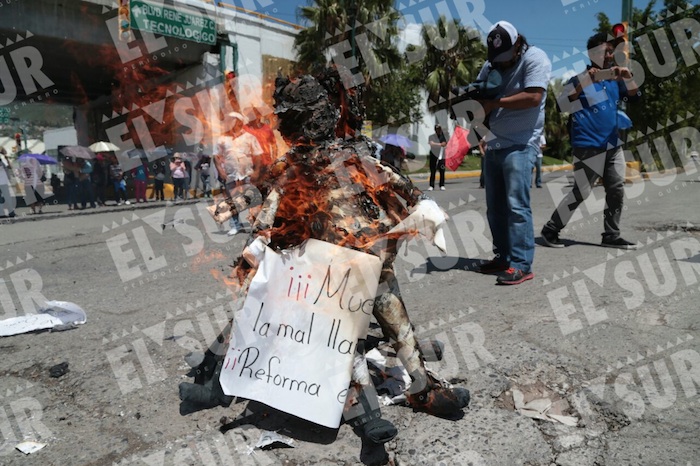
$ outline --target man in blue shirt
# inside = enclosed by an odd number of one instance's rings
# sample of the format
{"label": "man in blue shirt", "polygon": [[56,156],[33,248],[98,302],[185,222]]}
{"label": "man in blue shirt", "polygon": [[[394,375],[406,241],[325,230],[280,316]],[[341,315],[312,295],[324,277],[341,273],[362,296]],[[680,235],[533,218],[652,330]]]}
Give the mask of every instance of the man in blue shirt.
{"label": "man in blue shirt", "polygon": [[493,240],[495,258],[480,267],[480,272],[489,274],[498,273],[497,283],[503,285],[515,285],[534,278],[531,268],[534,257],[534,231],[530,201],[531,172],[534,167],[544,123],[544,109],[546,92],[551,72],[551,62],[541,49],[529,45],[512,24],[500,20],[490,29],[487,39],[488,59],[478,76],[478,80],[485,80],[490,73],[500,73],[502,84],[495,99],[480,101],[488,118],[489,133],[485,137],[486,149],[484,163],[487,215]]}
{"label": "man in blue shirt", "polygon": [[625,160],[619,137],[618,116],[618,105],[622,99],[636,94],[638,89],[628,68],[614,66],[613,44],[608,41],[606,33],[599,33],[589,38],[587,46],[591,64],[584,73],[574,77],[568,82],[558,100],[562,111],[571,112],[570,138],[573,150],[574,164],[574,187],[562,200],[541,232],[543,243],[550,247],[560,248],[564,246],[559,238],[559,233],[567,224],[578,207],[589,195],[597,180],[602,177],[605,194],[606,206],[604,210],[602,246],[624,249],[636,249],[637,245],[622,239],[619,228],[624,196]]}

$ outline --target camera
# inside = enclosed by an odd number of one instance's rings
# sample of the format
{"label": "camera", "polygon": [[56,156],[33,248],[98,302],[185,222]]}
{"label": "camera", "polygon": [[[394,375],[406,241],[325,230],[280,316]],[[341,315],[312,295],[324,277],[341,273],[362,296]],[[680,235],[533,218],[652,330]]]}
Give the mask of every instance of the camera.
{"label": "camera", "polygon": [[453,88],[452,91],[457,97],[454,101],[459,102],[472,99],[475,100],[489,100],[497,97],[500,92],[502,83],[502,76],[497,70],[493,69],[489,71],[486,79],[477,81],[467,85]]}

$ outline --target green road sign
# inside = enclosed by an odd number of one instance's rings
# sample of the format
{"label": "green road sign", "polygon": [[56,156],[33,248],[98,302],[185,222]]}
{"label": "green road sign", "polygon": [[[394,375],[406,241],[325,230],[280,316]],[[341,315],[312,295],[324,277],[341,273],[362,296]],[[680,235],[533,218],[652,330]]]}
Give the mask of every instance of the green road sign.
{"label": "green road sign", "polygon": [[133,28],[140,30],[200,43],[214,45],[216,41],[216,25],[214,20],[200,13],[190,10],[184,10],[153,4],[140,0],[131,0],[130,6],[131,16],[131,24]]}
{"label": "green road sign", "polygon": [[10,120],[9,121],[10,115],[10,109],[7,107],[0,107],[0,124],[4,124],[5,125],[9,124]]}

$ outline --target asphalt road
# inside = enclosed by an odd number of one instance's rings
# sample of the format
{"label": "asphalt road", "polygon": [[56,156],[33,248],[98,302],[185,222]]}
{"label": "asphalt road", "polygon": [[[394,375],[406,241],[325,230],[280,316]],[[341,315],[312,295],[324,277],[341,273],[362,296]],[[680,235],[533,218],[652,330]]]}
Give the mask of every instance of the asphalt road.
{"label": "asphalt road", "polygon": [[[635,252],[600,248],[603,189],[599,187],[562,235],[568,246],[559,250],[537,246],[533,280],[513,287],[495,286],[495,277],[475,273],[475,265],[491,257],[484,196],[476,178],[448,179],[447,190],[430,194],[450,215],[447,257],[421,239],[404,242],[395,268],[417,335],[445,343],[444,361],[432,365],[442,377],[471,390],[472,402],[460,420],[442,420],[399,406],[385,406],[382,413],[399,427],[399,436],[384,447],[393,464],[502,465],[696,465],[700,456],[700,331],[697,301],[700,296],[700,176],[692,165],[687,172],[628,184],[622,236],[641,245]],[[210,221],[202,204],[142,205],[121,209],[86,211],[70,217],[54,206],[55,215],[35,216],[27,221],[0,224],[0,318],[34,314],[42,300],[71,301],[87,311],[86,324],[64,332],[39,332],[0,339],[0,463],[8,465],[54,465],[287,464],[352,465],[379,462],[385,450],[364,445],[347,425],[336,430],[319,427],[252,402],[188,413],[178,399],[178,383],[189,380],[183,356],[192,349],[212,341],[231,313],[231,296],[221,278],[246,241],[243,234],[230,238]],[[531,190],[536,236],[568,185],[566,173],[548,173],[544,188]],[[295,439],[294,447],[251,450],[266,429]],[[513,394],[523,393],[530,409],[542,411],[544,419],[535,419],[515,410]],[[26,439],[47,444],[43,449],[26,456],[14,447]],[[236,427],[223,433],[219,429],[221,416],[237,417]],[[48,368],[67,361],[69,372],[53,379]],[[556,412],[575,418],[575,427],[553,421]],[[161,225],[175,218],[183,220],[162,229]],[[415,179],[420,188],[428,188],[423,179]]]}

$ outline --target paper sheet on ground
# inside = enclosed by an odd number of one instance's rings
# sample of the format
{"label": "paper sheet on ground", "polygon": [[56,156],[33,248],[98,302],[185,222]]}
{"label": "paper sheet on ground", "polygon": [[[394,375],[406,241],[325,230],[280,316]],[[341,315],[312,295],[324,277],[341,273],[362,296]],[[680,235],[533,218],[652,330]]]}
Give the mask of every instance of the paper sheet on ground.
{"label": "paper sheet on ground", "polygon": [[258,401],[288,413],[331,428],[339,427],[350,378],[357,339],[366,336],[382,264],[378,257],[316,240],[308,240],[299,248],[279,254],[267,247],[250,286],[243,308],[236,315],[229,347],[222,368],[220,380],[225,394]]}
{"label": "paper sheet on ground", "polygon": [[33,331],[50,329],[57,330],[65,330],[76,326],[86,322],[86,314],[80,307],[73,303],[62,301],[47,301],[44,307],[39,310],[38,314],[32,314],[14,317],[0,321],[0,337],[16,335]]}

